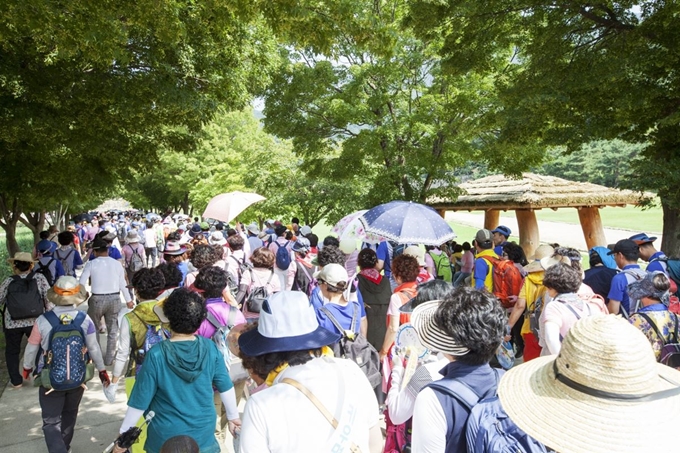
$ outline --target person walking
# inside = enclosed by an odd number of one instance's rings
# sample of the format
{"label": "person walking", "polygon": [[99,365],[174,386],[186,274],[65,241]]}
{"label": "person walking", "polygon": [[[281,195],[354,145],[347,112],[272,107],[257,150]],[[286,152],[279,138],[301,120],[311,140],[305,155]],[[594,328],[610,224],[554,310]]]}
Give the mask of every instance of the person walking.
{"label": "person walking", "polygon": [[[54,306],[47,300],[46,295],[49,288],[49,284],[43,275],[33,272],[35,261],[29,252],[18,252],[8,262],[12,265],[13,275],[7,278],[0,286],[0,308],[3,312],[3,329],[5,337],[5,359],[12,387],[16,389],[22,387],[23,381],[19,368],[21,345],[24,336],[29,337],[36,319],[44,311],[49,310]],[[36,313],[32,316],[23,310],[17,310],[21,306],[25,307],[29,305],[36,307]]]}
{"label": "person walking", "polygon": [[118,330],[118,314],[121,308],[120,297],[121,292],[128,308],[133,309],[132,299],[128,290],[123,267],[119,261],[112,258],[109,255],[107,242],[101,238],[97,238],[93,243],[93,249],[96,258],[87,262],[80,278],[80,283],[84,285],[90,278],[92,294],[88,302],[88,314],[96,323],[104,316],[107,332],[107,345],[104,357],[104,363],[108,366],[112,364],[115,357],[116,345]]}
{"label": "person walking", "polygon": [[[147,267],[155,267],[158,256],[157,239],[158,235],[153,223],[149,221],[146,224],[146,228],[143,233],[144,237],[145,254],[146,258],[145,262]],[[149,266],[149,258],[151,261],[151,266]]]}
{"label": "person walking", "polygon": [[[98,343],[96,326],[92,319],[76,307],[87,300],[87,291],[73,276],[63,276],[55,282],[55,286],[47,291],[46,298],[55,306],[53,310],[38,317],[32,328],[23,359],[24,377],[28,378],[40,349],[47,351],[43,360],[50,360],[54,363],[66,361],[71,365],[75,359],[68,357],[51,356],[56,349],[50,349],[52,345],[52,332],[55,327],[53,323],[67,324],[80,323],[80,332],[86,346],[89,357],[99,371],[100,380],[105,387],[110,384]],[[49,453],[69,453],[80,404],[85,388],[84,381],[79,385],[75,382],[76,387],[65,390],[55,390],[52,386],[47,387],[42,378],[39,390],[39,399],[42,415],[42,428]],[[55,320],[50,321],[48,314]],[[74,341],[69,336],[69,341]]]}

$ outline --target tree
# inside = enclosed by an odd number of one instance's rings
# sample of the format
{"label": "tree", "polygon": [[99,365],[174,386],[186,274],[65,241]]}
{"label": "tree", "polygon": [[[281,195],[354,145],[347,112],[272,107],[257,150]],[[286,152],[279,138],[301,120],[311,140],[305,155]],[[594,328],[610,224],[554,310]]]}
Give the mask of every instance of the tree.
{"label": "tree", "polygon": [[495,131],[489,127],[487,116],[496,109],[496,94],[491,78],[470,72],[451,76],[442,72],[438,54],[441,43],[434,40],[427,44],[401,28],[406,5],[399,1],[380,1],[346,0],[338,3],[298,2],[293,14],[277,16],[274,26],[288,41],[281,48],[281,64],[265,94],[264,129],[280,137],[292,139],[295,154],[304,159],[306,173],[332,181],[356,184],[357,177],[361,179],[355,199],[358,207],[369,207],[393,199],[413,200],[423,202],[431,196],[451,194],[456,178],[453,170],[471,161],[483,161],[493,168],[515,173],[541,160],[542,150],[526,148],[521,153],[514,150],[505,154],[491,154],[484,151],[487,143],[496,141]]}
{"label": "tree", "polygon": [[552,148],[548,151],[547,162],[536,171],[540,173],[564,178],[575,181],[592,183],[615,188],[622,188],[626,183],[627,179],[632,177],[633,167],[640,153],[644,149],[644,145],[627,143],[620,140],[603,140],[589,143],[582,146],[576,151],[570,153],[563,147]]}
{"label": "tree", "polygon": [[[1,214],[10,252],[19,247],[13,239],[17,218],[15,212],[41,212],[54,209],[56,205],[51,199],[64,200],[76,195],[73,185],[84,185],[94,193],[101,193],[128,177],[131,168],[151,168],[155,162],[157,150],[164,146],[187,151],[195,145],[196,135],[220,106],[241,107],[249,101],[251,92],[258,91],[266,82],[272,46],[271,36],[261,23],[255,4],[238,0],[226,2],[185,2],[172,0],[104,3],[92,0],[74,3],[8,0],[0,12],[0,144],[4,158],[0,178]],[[38,198],[37,203],[25,199],[32,194]],[[33,226],[40,227],[40,215]]]}
{"label": "tree", "polygon": [[445,40],[440,53],[447,62],[447,71],[454,73],[464,70],[493,72],[488,63],[499,56],[499,49],[514,48],[516,55],[510,62],[511,70],[496,78],[501,108],[493,113],[500,132],[498,144],[514,146],[565,146],[571,151],[593,140],[618,138],[632,143],[647,144],[633,167],[633,177],[622,182],[630,188],[657,191],[664,213],[664,240],[662,247],[668,254],[678,254],[680,250],[680,174],[677,170],[680,163],[680,75],[677,70],[680,65],[680,50],[677,45],[680,21],[680,4],[676,2],[600,2],[488,1],[456,0],[445,2],[421,1],[412,2],[409,23],[423,39]]}

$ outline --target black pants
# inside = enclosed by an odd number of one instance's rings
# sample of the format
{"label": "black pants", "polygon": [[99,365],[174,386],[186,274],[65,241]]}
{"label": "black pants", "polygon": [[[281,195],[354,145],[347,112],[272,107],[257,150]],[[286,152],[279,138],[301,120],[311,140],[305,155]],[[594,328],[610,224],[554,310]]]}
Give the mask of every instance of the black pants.
{"label": "black pants", "polygon": [[43,431],[47,448],[49,453],[67,453],[70,447],[74,432],[75,425],[77,420],[78,408],[84,392],[84,388],[82,386],[75,389],[66,391],[53,391],[49,393],[44,387],[39,387],[39,400],[42,412],[43,426]]}
{"label": "black pants", "polygon": [[9,329],[4,330],[6,344],[5,349],[5,358],[8,371],[12,385],[19,385],[23,383],[23,378],[19,370],[20,364],[21,343],[24,335],[28,338],[30,335],[33,328],[32,326],[28,326],[28,327]]}

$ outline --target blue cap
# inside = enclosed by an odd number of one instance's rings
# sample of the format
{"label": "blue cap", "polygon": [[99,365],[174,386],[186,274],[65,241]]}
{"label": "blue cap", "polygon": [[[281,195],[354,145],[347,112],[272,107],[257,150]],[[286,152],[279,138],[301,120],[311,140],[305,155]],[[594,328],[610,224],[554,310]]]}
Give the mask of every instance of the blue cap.
{"label": "blue cap", "polygon": [[499,233],[507,237],[509,237],[511,234],[511,229],[506,226],[500,225],[490,232],[493,233]]}
{"label": "blue cap", "polygon": [[50,253],[54,252],[56,249],[56,243],[53,242],[46,239],[42,239],[44,240],[39,241],[36,247],[39,253],[43,254]]}
{"label": "blue cap", "polygon": [[653,242],[658,238],[656,237],[650,237],[645,233],[640,233],[630,237],[629,239],[633,241],[638,245],[640,245]]}

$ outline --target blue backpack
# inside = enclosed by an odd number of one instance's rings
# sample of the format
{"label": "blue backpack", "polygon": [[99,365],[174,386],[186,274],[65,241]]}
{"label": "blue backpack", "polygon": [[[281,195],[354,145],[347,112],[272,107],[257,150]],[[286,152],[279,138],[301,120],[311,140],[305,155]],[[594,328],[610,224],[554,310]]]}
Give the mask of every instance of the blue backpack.
{"label": "blue backpack", "polygon": [[[426,385],[433,390],[456,400],[470,412],[465,429],[465,437],[468,453],[547,453],[546,447],[531,437],[523,431],[512,421],[504,410],[494,388],[492,397],[480,396],[466,384],[456,379],[443,379]],[[458,451],[454,445],[449,445],[450,437],[452,433],[453,422],[450,418],[450,414],[447,414],[447,440],[446,453]]]}
{"label": "blue backpack", "polygon": [[276,267],[282,270],[286,270],[289,268],[291,261],[290,252],[287,247],[290,241],[287,241],[283,246],[277,242],[274,242],[278,248],[276,254]]}
{"label": "blue backpack", "polygon": [[94,371],[88,354],[84,335],[82,331],[82,325],[87,315],[83,312],[79,312],[74,319],[67,317],[60,319],[53,311],[49,311],[44,314],[45,318],[50,324],[52,328],[50,334],[48,348],[45,354],[45,363],[40,375],[41,385],[46,388],[61,391],[78,388],[92,377]]}

